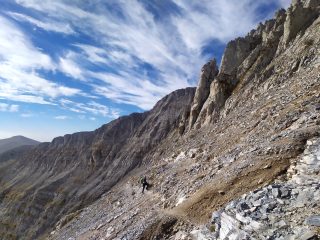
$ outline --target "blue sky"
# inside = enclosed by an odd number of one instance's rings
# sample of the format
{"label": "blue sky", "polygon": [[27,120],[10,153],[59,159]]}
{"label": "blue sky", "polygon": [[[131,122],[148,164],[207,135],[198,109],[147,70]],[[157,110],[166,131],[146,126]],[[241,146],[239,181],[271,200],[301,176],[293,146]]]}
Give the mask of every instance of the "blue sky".
{"label": "blue sky", "polygon": [[121,0],[94,0],[90,1],[80,0],[1,0],[0,13],[0,139],[16,135],[22,135],[42,141],[51,141],[54,137],[79,131],[90,131],[120,116],[151,109],[155,103],[167,94],[177,89],[196,85],[202,65],[214,57],[220,61],[225,44],[233,38],[244,35],[262,21],[273,16],[276,9],[289,6],[289,0]]}

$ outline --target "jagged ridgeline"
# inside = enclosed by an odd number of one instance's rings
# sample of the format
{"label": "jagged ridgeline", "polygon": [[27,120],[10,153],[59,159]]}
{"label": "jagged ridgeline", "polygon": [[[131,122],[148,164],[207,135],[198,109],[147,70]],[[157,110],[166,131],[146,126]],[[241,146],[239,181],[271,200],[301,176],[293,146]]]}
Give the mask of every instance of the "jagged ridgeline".
{"label": "jagged ridgeline", "polygon": [[[192,239],[248,239],[292,237],[292,239],[310,239],[319,235],[318,221],[320,194],[319,186],[320,110],[320,0],[295,1],[288,9],[278,11],[274,18],[260,25],[243,38],[238,38],[228,43],[219,69],[214,59],[202,67],[198,88],[189,88],[175,91],[158,102],[152,110],[141,114],[136,113],[113,121],[92,132],[83,132],[56,138],[50,143],[43,143],[33,148],[14,150],[14,154],[3,153],[0,157],[0,239]],[[140,175],[147,175],[153,187],[142,196],[138,184]],[[261,206],[274,206],[259,214]],[[309,195],[303,198],[302,190],[307,189]]]}

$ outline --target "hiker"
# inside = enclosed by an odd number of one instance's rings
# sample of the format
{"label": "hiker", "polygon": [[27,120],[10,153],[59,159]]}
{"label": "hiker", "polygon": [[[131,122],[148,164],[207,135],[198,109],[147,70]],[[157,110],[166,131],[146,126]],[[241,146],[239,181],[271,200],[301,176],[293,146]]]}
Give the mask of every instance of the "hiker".
{"label": "hiker", "polygon": [[142,189],[142,193],[144,193],[144,189],[148,190],[149,184],[146,179],[146,176],[145,176],[141,178],[141,183],[143,188]]}

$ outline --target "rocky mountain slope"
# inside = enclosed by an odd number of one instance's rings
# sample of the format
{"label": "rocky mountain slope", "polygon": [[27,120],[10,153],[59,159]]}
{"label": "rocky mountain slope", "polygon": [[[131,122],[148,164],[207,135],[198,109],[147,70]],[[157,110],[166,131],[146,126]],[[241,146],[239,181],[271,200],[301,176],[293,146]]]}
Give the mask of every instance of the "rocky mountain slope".
{"label": "rocky mountain slope", "polygon": [[107,191],[131,170],[147,161],[147,157],[162,140],[176,134],[180,118],[188,115],[190,105],[196,89],[188,88],[181,90],[177,90],[159,101],[151,111],[140,114],[132,114],[126,117],[122,117],[92,132],[83,132],[56,138],[50,143],[43,143],[24,154],[8,160],[0,166],[0,235],[4,239],[34,239],[42,235],[48,230],[61,218],[67,214],[74,212],[91,203]]}
{"label": "rocky mountain slope", "polygon": [[[214,59],[203,67],[197,89],[179,90],[165,97],[149,112],[122,117],[92,132],[75,134],[57,138],[50,143],[41,144],[32,151],[4,162],[0,166],[0,236],[5,239],[169,239],[319,239],[319,212],[320,113],[320,2],[316,0],[294,1],[288,10],[280,10],[273,19],[261,24],[244,37],[233,40],[226,47],[219,71]],[[142,195],[139,177],[146,174],[153,187]]]}
{"label": "rocky mountain slope", "polygon": [[15,136],[10,138],[4,139],[0,139],[0,154],[13,149],[17,147],[25,146],[30,145],[32,146],[40,144],[39,143],[39,142],[32,139],[27,138],[23,136]]}

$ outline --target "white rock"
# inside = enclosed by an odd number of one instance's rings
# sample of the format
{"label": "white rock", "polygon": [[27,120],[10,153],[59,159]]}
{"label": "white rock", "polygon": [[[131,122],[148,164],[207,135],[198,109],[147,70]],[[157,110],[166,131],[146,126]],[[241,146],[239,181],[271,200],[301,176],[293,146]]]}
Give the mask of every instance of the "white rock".
{"label": "white rock", "polygon": [[178,231],[175,235],[175,236],[174,240],[182,240],[187,239],[188,235],[187,237],[188,234],[182,231]]}
{"label": "white rock", "polygon": [[174,161],[175,162],[181,161],[182,160],[186,158],[186,156],[185,152],[181,152],[176,158]]}
{"label": "white rock", "polygon": [[225,239],[229,234],[231,232],[235,230],[233,229],[239,229],[239,222],[235,219],[223,212],[221,215],[221,226],[220,230],[219,235],[221,239]]}
{"label": "white rock", "polygon": [[252,220],[250,219],[242,216],[238,213],[236,213],[236,219],[243,223],[247,224]]}
{"label": "white rock", "polygon": [[179,197],[176,204],[174,205],[177,206],[181,204],[181,203],[185,201],[186,197],[184,194],[183,196]]}

